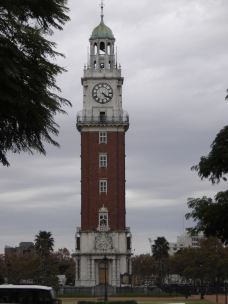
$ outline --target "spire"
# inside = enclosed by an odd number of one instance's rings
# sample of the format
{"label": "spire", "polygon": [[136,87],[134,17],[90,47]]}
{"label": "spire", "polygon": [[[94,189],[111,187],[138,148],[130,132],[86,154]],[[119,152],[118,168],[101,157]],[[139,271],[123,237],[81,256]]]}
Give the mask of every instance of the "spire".
{"label": "spire", "polygon": [[103,0],[101,0],[101,5],[100,3],[101,11],[101,23],[105,22],[104,21],[104,4]]}

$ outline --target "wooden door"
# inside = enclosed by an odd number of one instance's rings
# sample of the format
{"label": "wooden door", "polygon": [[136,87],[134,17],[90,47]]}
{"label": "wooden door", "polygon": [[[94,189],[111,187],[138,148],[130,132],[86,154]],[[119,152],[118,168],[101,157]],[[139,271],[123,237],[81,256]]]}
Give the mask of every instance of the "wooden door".
{"label": "wooden door", "polygon": [[104,283],[108,284],[108,263],[100,262],[99,267],[99,284],[106,284]]}

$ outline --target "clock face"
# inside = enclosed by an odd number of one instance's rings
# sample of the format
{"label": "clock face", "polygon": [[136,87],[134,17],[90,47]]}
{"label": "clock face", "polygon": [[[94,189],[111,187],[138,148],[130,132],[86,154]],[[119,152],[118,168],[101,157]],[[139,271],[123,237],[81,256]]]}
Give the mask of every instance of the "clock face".
{"label": "clock face", "polygon": [[105,83],[100,83],[96,85],[95,85],[92,91],[92,95],[95,101],[102,104],[108,103],[113,97],[113,90],[111,86],[109,84]]}

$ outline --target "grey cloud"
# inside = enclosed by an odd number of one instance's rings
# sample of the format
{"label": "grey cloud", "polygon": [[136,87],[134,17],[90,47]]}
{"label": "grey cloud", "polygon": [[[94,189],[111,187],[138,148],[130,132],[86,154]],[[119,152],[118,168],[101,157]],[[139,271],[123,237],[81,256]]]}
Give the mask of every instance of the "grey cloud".
{"label": "grey cloud", "polygon": [[[208,153],[210,145],[218,131],[227,123],[227,105],[224,99],[227,86],[227,73],[228,63],[227,18],[228,2],[224,0],[213,1],[183,0],[167,0],[161,1],[141,0],[108,0],[105,7],[105,22],[112,29],[117,40],[119,62],[121,63],[125,80],[123,91],[123,106],[130,114],[130,128],[126,135],[127,222],[132,228],[135,252],[149,252],[148,237],[164,236],[172,240],[184,230],[184,215],[187,209],[186,201],[189,196],[213,195],[217,190],[225,188],[225,183],[213,186],[207,181],[201,181],[195,172],[191,172],[190,167],[198,162],[200,157]],[[36,233],[43,228],[52,231],[56,241],[56,248],[65,247],[74,248],[74,235],[76,226],[80,226],[80,136],[75,127],[76,114],[82,107],[82,90],[80,80],[87,57],[88,40],[93,29],[99,22],[99,1],[87,0],[81,2],[69,0],[71,20],[62,32],[57,33],[52,38],[58,43],[58,50],[65,53],[67,59],[59,58],[57,62],[69,70],[58,78],[58,83],[62,90],[62,94],[72,102],[73,108],[67,108],[68,115],[55,117],[60,126],[59,141],[61,145],[61,150],[47,145],[47,156],[22,154],[18,155],[10,155],[11,168],[0,168],[0,252],[8,244],[15,246],[21,241],[33,240]]]}

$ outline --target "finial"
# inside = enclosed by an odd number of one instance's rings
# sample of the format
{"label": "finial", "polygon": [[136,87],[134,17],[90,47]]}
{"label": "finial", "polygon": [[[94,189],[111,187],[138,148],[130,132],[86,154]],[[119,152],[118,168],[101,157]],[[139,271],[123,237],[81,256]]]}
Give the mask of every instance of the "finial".
{"label": "finial", "polygon": [[104,4],[103,0],[101,0],[101,5],[100,3],[101,11],[101,23],[103,23],[104,17]]}

